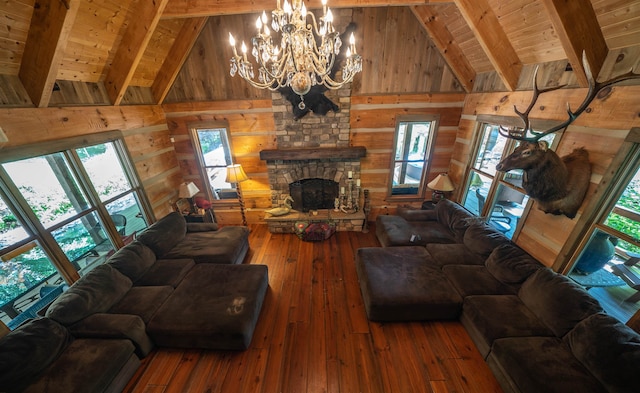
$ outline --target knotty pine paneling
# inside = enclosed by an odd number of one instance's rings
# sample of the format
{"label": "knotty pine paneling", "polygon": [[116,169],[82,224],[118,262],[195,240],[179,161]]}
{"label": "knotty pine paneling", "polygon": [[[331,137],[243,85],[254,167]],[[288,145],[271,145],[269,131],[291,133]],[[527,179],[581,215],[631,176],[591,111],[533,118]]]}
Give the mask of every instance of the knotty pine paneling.
{"label": "knotty pine paneling", "polygon": [[376,94],[463,91],[454,77],[442,78],[446,64],[437,49],[411,11],[408,7],[368,7],[353,9],[353,20],[359,29],[356,31],[358,51],[363,57],[363,70],[361,75],[356,76],[353,91],[356,95]]}
{"label": "knotty pine paneling", "polygon": [[[595,99],[589,106],[589,110],[582,114],[566,131],[556,150],[560,156],[568,155],[574,148],[583,147],[589,151],[592,168],[591,183],[586,197],[578,214],[583,212],[595,190],[599,181],[631,128],[640,126],[640,109],[637,98],[640,94],[640,86],[615,86],[609,92]],[[522,218],[524,222],[523,229],[515,242],[547,266],[551,266],[575,225],[578,218],[570,219],[564,216],[553,216],[538,210],[535,203],[528,215]],[[469,165],[469,131],[474,128],[472,119],[477,115],[513,116],[513,104],[522,109],[528,105],[531,96],[530,92],[470,94],[466,97],[464,109],[452,160]],[[556,120],[560,121],[566,118],[566,105],[568,101],[572,108],[577,108],[586,93],[586,89],[563,89],[542,95],[531,114],[532,118]]]}

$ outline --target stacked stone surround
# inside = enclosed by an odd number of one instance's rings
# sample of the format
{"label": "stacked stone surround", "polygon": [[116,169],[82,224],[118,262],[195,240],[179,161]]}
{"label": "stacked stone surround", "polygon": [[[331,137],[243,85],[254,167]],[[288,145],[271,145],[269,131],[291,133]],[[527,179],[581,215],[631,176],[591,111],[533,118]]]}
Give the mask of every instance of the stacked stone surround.
{"label": "stacked stone surround", "polygon": [[[349,147],[350,139],[350,120],[351,88],[349,84],[339,90],[329,90],[324,94],[341,108],[336,112],[329,111],[325,116],[309,113],[301,119],[295,120],[293,115],[292,104],[285,100],[279,92],[272,93],[272,99],[278,149],[309,148],[326,148]],[[267,160],[267,167],[270,186],[272,193],[272,207],[279,207],[289,193],[289,184],[295,181],[308,178],[319,178],[338,182],[340,187],[347,187],[348,172],[352,171],[353,180],[360,178],[360,161],[356,159],[315,159],[311,158],[307,160]]]}
{"label": "stacked stone surround", "polygon": [[[344,88],[326,91],[324,95],[339,106],[339,112],[329,111],[325,116],[317,115],[311,112],[297,121],[293,115],[292,104],[285,100],[280,93],[274,92],[272,96],[277,145],[278,149],[294,149],[341,148],[350,146],[350,122],[351,88],[349,83]],[[352,175],[351,183],[353,187],[360,174],[361,163],[359,159],[329,158],[311,158],[304,160],[267,160],[268,175],[272,197],[272,207],[282,206],[284,200],[289,194],[289,183],[308,178],[318,178],[338,182],[339,186],[349,190],[349,171]],[[330,216],[330,221],[335,224],[337,231],[362,231],[365,214],[361,211],[351,214],[332,214],[328,211],[321,211],[318,216],[311,216],[306,213],[292,213],[286,216],[265,218],[271,233],[294,233],[294,223],[299,220],[312,221],[325,219],[325,215]]]}

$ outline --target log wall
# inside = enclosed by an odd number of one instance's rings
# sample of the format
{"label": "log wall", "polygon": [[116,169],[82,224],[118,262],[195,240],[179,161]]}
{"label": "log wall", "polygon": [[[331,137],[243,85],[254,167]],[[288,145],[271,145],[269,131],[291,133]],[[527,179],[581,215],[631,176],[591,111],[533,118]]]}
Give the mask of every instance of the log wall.
{"label": "log wall", "polygon": [[[588,110],[573,123],[564,134],[557,149],[559,155],[564,156],[578,147],[584,147],[589,151],[592,171],[590,188],[577,217],[572,220],[564,216],[549,215],[537,209],[536,203],[527,215],[523,216],[524,224],[521,233],[514,241],[546,265],[551,266],[588,203],[601,179],[631,128],[640,126],[640,109],[637,98],[640,94],[640,86],[616,86],[606,94],[602,94],[592,102]],[[463,177],[468,164],[478,115],[513,116],[513,105],[523,110],[530,101],[531,91],[525,92],[470,94],[466,97],[451,161],[450,176],[456,185],[463,184]],[[552,120],[565,120],[567,103],[576,109],[586,94],[586,89],[561,89],[541,96],[531,114],[531,118]],[[459,200],[463,189],[458,187],[455,197]]]}
{"label": "log wall", "polygon": [[[368,154],[361,161],[362,188],[370,190],[372,210],[369,219],[374,221],[378,214],[393,214],[399,202],[388,201],[387,196],[396,122],[397,116],[427,114],[440,116],[434,155],[428,175],[429,180],[435,178],[439,173],[448,171],[454,147],[464,100],[464,94],[431,94],[399,95],[380,95],[352,96],[350,125],[351,129],[351,146],[365,146]],[[413,205],[420,206],[419,201]],[[432,196],[428,192],[427,199]]]}
{"label": "log wall", "polygon": [[[261,150],[275,148],[275,130],[271,99],[269,99],[265,100],[218,101],[182,104],[169,104],[164,106],[171,135],[175,142],[175,152],[184,180],[194,182],[202,191],[204,187],[193,145],[189,133],[191,123],[224,122],[228,123],[232,153],[235,163],[241,164],[249,179],[241,184],[246,210],[247,222],[260,222],[264,216],[264,209],[271,208],[271,195],[267,173],[266,162],[260,159],[259,154]],[[238,203],[214,207],[217,222],[224,225],[241,224],[241,217]]]}
{"label": "log wall", "polygon": [[57,141],[61,139],[116,130],[122,131],[125,142],[156,217],[162,217],[170,211],[170,200],[175,200],[178,186],[182,180],[182,175],[171,143],[164,113],[160,106],[107,107],[98,107],[32,108],[0,109],[0,124],[9,141],[2,148],[27,145],[40,142]]}

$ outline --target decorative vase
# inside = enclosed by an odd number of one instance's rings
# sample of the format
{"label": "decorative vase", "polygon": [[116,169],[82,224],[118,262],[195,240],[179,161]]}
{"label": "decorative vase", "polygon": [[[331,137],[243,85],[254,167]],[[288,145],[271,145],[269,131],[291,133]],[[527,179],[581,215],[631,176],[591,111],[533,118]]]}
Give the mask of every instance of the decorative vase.
{"label": "decorative vase", "polygon": [[615,255],[615,245],[618,239],[603,232],[597,232],[592,238],[589,243],[583,251],[574,268],[575,271],[581,274],[590,274],[604,267],[607,262]]}

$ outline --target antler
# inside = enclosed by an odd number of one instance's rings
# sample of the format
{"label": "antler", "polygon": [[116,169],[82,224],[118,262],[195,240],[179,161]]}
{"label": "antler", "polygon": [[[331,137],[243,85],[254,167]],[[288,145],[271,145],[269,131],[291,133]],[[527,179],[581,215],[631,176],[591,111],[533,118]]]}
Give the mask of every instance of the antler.
{"label": "antler", "polygon": [[[583,52],[583,64],[589,84],[589,89],[586,97],[576,111],[572,111],[570,105],[567,103],[567,110],[568,118],[563,122],[547,130],[538,132],[533,130],[529,118],[529,114],[536,102],[540,94],[565,87],[567,85],[562,85],[543,89],[539,89],[537,85],[537,76],[538,68],[534,71],[533,83],[534,93],[531,102],[525,111],[521,113],[514,105],[514,110],[524,123],[524,129],[520,130],[513,128],[507,128],[500,126],[499,133],[505,137],[522,141],[535,142],[547,135],[565,129],[581,114],[585,111],[596,96],[598,92],[607,87],[626,80],[640,78],[640,74],[634,73],[633,70],[606,81],[602,82],[596,82],[588,63],[585,52]],[[534,135],[528,138],[528,134]]]}

